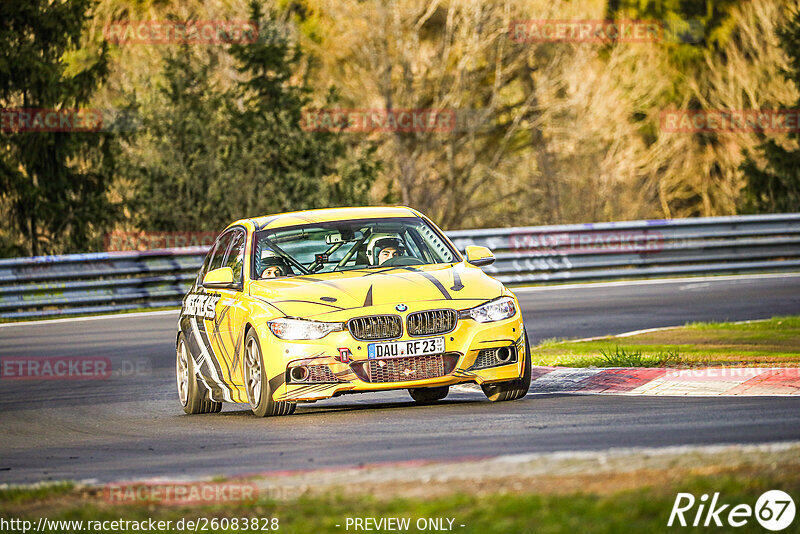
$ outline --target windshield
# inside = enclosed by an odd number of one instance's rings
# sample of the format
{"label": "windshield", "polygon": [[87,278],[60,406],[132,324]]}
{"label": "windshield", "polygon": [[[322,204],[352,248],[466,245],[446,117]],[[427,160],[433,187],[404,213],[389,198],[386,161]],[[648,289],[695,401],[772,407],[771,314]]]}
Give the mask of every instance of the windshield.
{"label": "windshield", "polygon": [[252,279],[265,279],[306,274],[397,266],[410,266],[460,262],[456,253],[437,231],[420,218],[402,218],[372,219],[328,222],[258,231],[254,237]]}

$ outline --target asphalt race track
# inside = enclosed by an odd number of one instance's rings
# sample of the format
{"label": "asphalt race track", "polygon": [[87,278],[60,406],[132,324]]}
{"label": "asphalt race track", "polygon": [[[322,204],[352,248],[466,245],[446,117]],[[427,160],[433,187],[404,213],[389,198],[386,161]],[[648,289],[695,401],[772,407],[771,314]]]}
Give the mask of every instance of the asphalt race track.
{"label": "asphalt race track", "polygon": [[[576,395],[532,395],[518,402],[491,404],[480,393],[454,392],[436,406],[415,406],[405,391],[349,396],[299,407],[294,417],[256,419],[244,405],[226,405],[220,414],[185,416],[179,406],[174,380],[174,344],[177,312],[148,315],[0,326],[0,357],[28,356],[96,356],[110,358],[114,372],[107,380],[61,381],[0,380],[0,484],[69,479],[103,482],[158,477],[200,477],[424,459],[442,459],[518,453],[693,444],[748,443],[800,440],[800,398],[780,397],[741,398],[729,397],[691,398]],[[800,278],[799,274],[530,289],[518,291],[531,341],[557,337],[579,338],[702,320],[745,320],[800,313]]]}

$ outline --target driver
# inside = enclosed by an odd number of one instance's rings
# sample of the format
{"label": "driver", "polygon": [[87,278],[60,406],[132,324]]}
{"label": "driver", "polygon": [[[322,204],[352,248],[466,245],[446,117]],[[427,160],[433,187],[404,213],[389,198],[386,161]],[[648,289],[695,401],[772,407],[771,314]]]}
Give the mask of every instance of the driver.
{"label": "driver", "polygon": [[375,241],[375,248],[379,251],[378,256],[378,265],[381,265],[390,259],[395,257],[405,255],[406,250],[400,239],[396,238],[383,238]]}
{"label": "driver", "polygon": [[288,273],[288,267],[284,259],[276,256],[263,258],[261,262],[262,267],[260,278],[276,278],[284,276]]}

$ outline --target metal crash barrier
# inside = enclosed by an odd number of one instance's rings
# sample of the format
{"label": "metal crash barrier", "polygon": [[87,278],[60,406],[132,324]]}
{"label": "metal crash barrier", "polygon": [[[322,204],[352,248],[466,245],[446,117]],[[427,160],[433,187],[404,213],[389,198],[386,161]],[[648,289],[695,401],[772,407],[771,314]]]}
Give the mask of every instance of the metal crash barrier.
{"label": "metal crash barrier", "polygon": [[[496,262],[482,269],[508,285],[646,278],[671,276],[790,271],[800,271],[800,213],[788,214],[637,221],[451,231],[447,234],[461,251],[468,245],[487,246],[495,252]],[[184,294],[195,277],[207,249],[203,247],[111,252],[5,259],[0,260],[0,318],[28,318],[111,312],[145,308],[178,307]]]}

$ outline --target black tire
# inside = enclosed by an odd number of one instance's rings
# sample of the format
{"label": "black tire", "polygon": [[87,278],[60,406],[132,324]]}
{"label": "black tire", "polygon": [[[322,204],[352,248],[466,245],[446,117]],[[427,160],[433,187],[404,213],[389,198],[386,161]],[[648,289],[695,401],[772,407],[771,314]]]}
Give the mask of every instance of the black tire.
{"label": "black tire", "polygon": [[194,361],[184,335],[180,332],[176,347],[176,379],[178,390],[179,400],[186,414],[217,413],[221,411],[222,402],[216,402],[208,398],[208,393],[198,384],[194,368]]}
{"label": "black tire", "polygon": [[449,394],[449,386],[442,386],[438,387],[414,388],[407,389],[410,395],[417,403],[423,404],[432,403],[443,399]]}
{"label": "black tire", "polygon": [[251,328],[245,338],[243,364],[243,374],[249,403],[254,414],[260,417],[289,415],[295,412],[296,403],[288,402],[279,402],[272,399],[272,392],[264,371],[265,367],[259,340]]}
{"label": "black tire", "polygon": [[484,384],[481,386],[484,393],[491,402],[498,402],[516,400],[525,397],[530,387],[531,379],[531,365],[530,348],[526,330],[524,333],[524,340],[525,352],[523,364],[523,374],[521,378],[512,381],[489,384]]}

